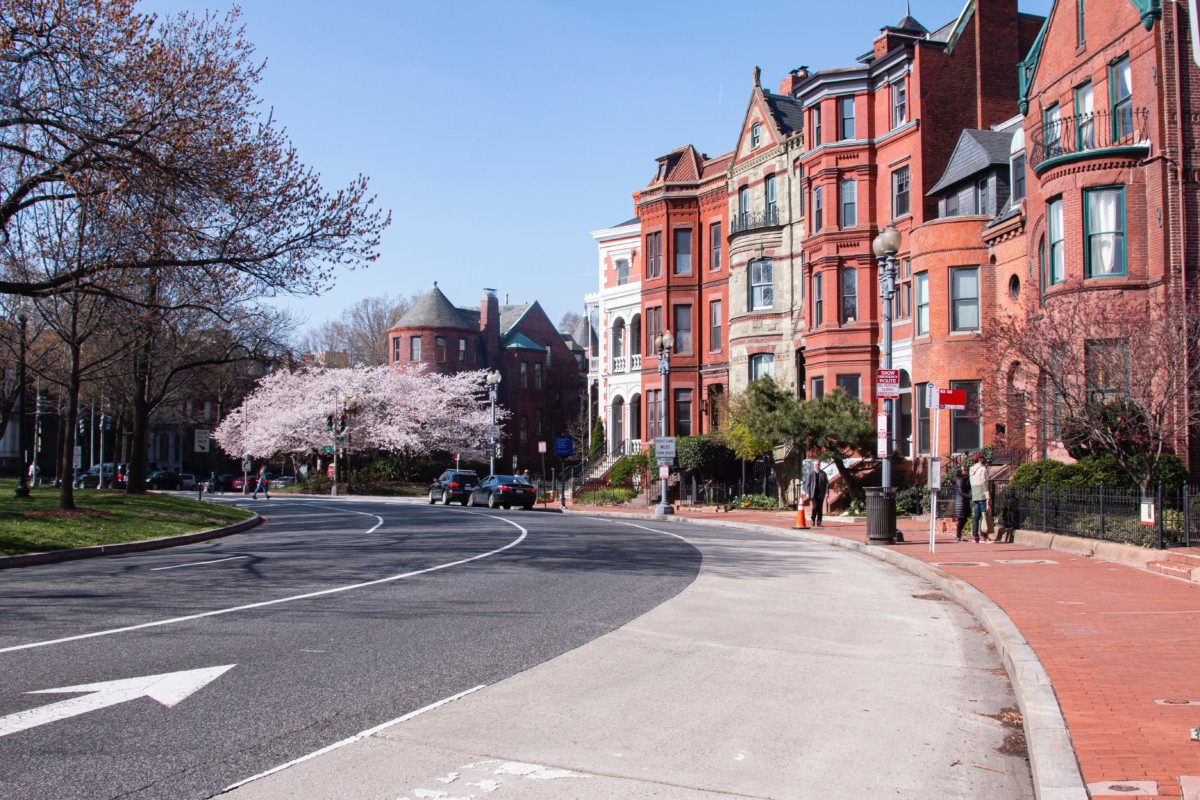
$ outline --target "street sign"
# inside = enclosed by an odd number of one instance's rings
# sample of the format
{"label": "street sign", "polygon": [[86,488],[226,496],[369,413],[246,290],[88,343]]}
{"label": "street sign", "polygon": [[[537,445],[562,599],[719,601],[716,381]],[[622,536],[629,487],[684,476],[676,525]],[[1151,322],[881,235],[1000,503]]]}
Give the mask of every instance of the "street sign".
{"label": "street sign", "polygon": [[208,453],[210,450],[210,433],[209,429],[196,429],[194,433],[194,450],[198,453]]}
{"label": "street sign", "polygon": [[489,460],[495,457],[495,443],[490,442],[485,445],[485,458],[489,459]]}
{"label": "street sign", "polygon": [[544,454],[547,450],[547,443],[544,441],[538,441],[538,452]]}
{"label": "street sign", "polygon": [[879,398],[886,399],[898,399],[900,396],[900,370],[888,369],[877,369],[877,376],[876,393]]}
{"label": "street sign", "polygon": [[334,445],[323,445],[323,452],[332,454],[334,451]]}
{"label": "street sign", "polygon": [[253,469],[253,464],[252,460],[244,460],[242,463],[242,468],[243,472],[251,472]]}
{"label": "street sign", "polygon": [[487,434],[490,439],[496,439],[500,436],[501,432],[500,426],[492,424],[494,425],[488,425]]}
{"label": "street sign", "polygon": [[662,464],[659,468],[659,475],[660,479],[665,479],[669,478],[669,465]]}
{"label": "street sign", "polygon": [[556,436],[554,443],[554,455],[561,457],[567,457],[573,455],[574,451],[574,444],[573,439],[569,436]]}
{"label": "street sign", "polygon": [[935,492],[941,489],[941,457],[932,457],[929,462],[929,488]]}
{"label": "street sign", "polygon": [[655,455],[656,459],[669,459],[673,460],[676,456],[676,437],[657,437],[654,439]]}
{"label": "street sign", "polygon": [[939,390],[937,407],[942,409],[961,410],[966,410],[966,390],[958,389],[960,390]]}
{"label": "street sign", "polygon": [[884,413],[877,414],[877,457],[881,459],[888,457],[888,415]]}
{"label": "street sign", "polygon": [[80,469],[82,465],[82,446],[75,446],[73,449],[73,469]]}
{"label": "street sign", "polygon": [[933,382],[928,382],[926,385],[926,408],[936,408],[938,404],[937,388]]}

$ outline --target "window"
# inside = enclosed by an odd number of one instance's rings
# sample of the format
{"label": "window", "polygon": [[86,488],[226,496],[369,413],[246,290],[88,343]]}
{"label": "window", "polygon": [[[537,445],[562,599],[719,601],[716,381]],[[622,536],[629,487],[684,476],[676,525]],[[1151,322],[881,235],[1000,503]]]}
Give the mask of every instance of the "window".
{"label": "window", "polygon": [[721,222],[710,224],[710,270],[714,271],[719,270],[722,266],[723,242]]}
{"label": "window", "polygon": [[916,335],[930,334],[929,303],[928,273],[923,272],[915,274],[916,314]]}
{"label": "window", "polygon": [[676,229],[674,233],[674,274],[682,275],[691,274],[692,238],[692,229]]}
{"label": "window", "polygon": [[1114,141],[1118,141],[1133,134],[1132,97],[1130,62],[1128,56],[1124,56],[1112,65],[1109,70],[1109,87]]}
{"label": "window", "polygon": [[1126,275],[1125,206],[1125,193],[1123,187],[1084,190],[1084,201],[1086,212],[1084,221],[1086,277],[1106,277]]}
{"label": "window", "polygon": [[898,128],[907,121],[906,85],[904,77],[891,84],[892,112],[892,129]]}
{"label": "window", "polygon": [[749,291],[748,306],[750,311],[769,309],[773,308],[773,263],[771,259],[754,259],[749,264]]}
{"label": "window", "polygon": [[397,362],[400,360],[401,348],[401,337],[397,336],[392,338],[392,351],[391,358],[393,362]]}
{"label": "window", "polygon": [[661,232],[647,234],[646,241],[646,273],[648,278],[653,278],[661,276],[661,261],[662,249]]}
{"label": "window", "polygon": [[522,414],[519,421],[519,440],[522,445],[528,442],[528,418]]}
{"label": "window", "polygon": [[914,383],[914,392],[916,396],[918,429],[917,434],[917,455],[930,455],[931,427],[930,410],[926,403],[927,394],[922,387],[917,387]]}
{"label": "window", "polygon": [[839,117],[839,140],[855,139],[855,118],[854,97],[844,97],[839,99],[838,103]]}
{"label": "window", "polygon": [[856,211],[857,201],[856,182],[852,179],[840,181],[840,228],[852,228],[857,226],[857,215]]}
{"label": "window", "polygon": [[616,284],[620,286],[628,284],[629,280],[629,261],[625,259],[618,259],[615,264],[616,272]]}
{"label": "window", "polygon": [[1011,163],[1011,203],[1014,205],[1025,197],[1026,165],[1026,157],[1023,151],[1013,156]]}
{"label": "window", "polygon": [[777,211],[776,178],[774,174],[770,174],[765,177],[764,184],[765,196],[766,224],[771,225],[777,223]]}
{"label": "window", "polygon": [[843,374],[839,374],[836,378],[837,388],[841,390],[848,396],[856,399],[860,397],[860,376],[856,374],[851,375]]}
{"label": "window", "polygon": [[661,390],[647,390],[646,396],[647,432],[650,437],[652,437],[664,435],[661,428],[660,424],[662,420],[661,415]]}
{"label": "window", "polygon": [[524,389],[528,388],[529,383],[528,380],[528,371],[526,362],[522,361],[519,366],[520,388]]}
{"label": "window", "polygon": [[460,337],[458,341],[459,348],[458,349],[458,362],[465,362],[466,358],[466,347],[467,343],[466,339]]}
{"label": "window", "polygon": [[540,436],[543,434],[543,411],[540,409],[535,409],[534,414],[534,431],[535,435]]}
{"label": "window", "polygon": [[981,179],[976,184],[975,201],[976,214],[992,216],[995,212],[992,202],[992,195],[990,189],[990,179],[986,177]]}
{"label": "window", "polygon": [[421,336],[412,336],[410,339],[410,361],[421,361]]}
{"label": "window", "polygon": [[803,219],[805,215],[806,202],[805,197],[806,193],[805,184],[805,171],[802,165],[798,171],[798,185],[800,189],[798,193],[797,216],[799,219]]}
{"label": "window", "polygon": [[959,214],[959,196],[956,192],[956,194],[947,195],[944,200],[945,212],[943,216],[948,218],[958,216]]}
{"label": "window", "polygon": [[980,381],[950,381],[950,390],[964,390],[966,394],[966,410],[951,410],[951,452],[960,453],[979,449],[982,445],[982,422],[980,400]]}
{"label": "window", "polygon": [[892,172],[892,217],[897,218],[910,213],[910,179],[909,166],[904,166]]}
{"label": "window", "polygon": [[1085,43],[1085,0],[1076,0],[1076,16],[1077,38],[1077,44],[1082,47]]}
{"label": "window", "polygon": [[435,336],[435,360],[440,363],[445,362],[447,358],[447,341],[445,336]]}
{"label": "window", "polygon": [[840,271],[841,305],[841,323],[854,322],[857,318],[857,269],[844,269]]}
{"label": "window", "polygon": [[1085,361],[1088,401],[1106,403],[1128,397],[1130,382],[1129,339],[1116,339],[1092,340],[1085,342]]}
{"label": "window", "polygon": [[673,391],[675,403],[674,410],[674,436],[692,436],[692,403],[693,393],[691,389],[678,389]]}
{"label": "window", "polygon": [[1043,140],[1047,158],[1062,155],[1061,134],[1062,123],[1060,106],[1056,102],[1043,110]]}
{"label": "window", "polygon": [[822,123],[820,106],[818,105],[812,108],[813,147],[815,148],[821,144],[822,140]]}
{"label": "window", "polygon": [[911,262],[906,259],[901,262],[898,274],[897,288],[894,301],[893,318],[897,320],[909,319],[912,312],[912,283]]}
{"label": "window", "polygon": [[761,138],[761,127],[760,123],[756,122],[752,124],[751,131],[751,147],[756,148],[760,146]]}
{"label": "window", "polygon": [[813,275],[813,327],[821,327],[823,320],[823,274],[818,273]]}
{"label": "window", "polygon": [[1061,197],[1047,202],[1047,217],[1049,245],[1046,281],[1049,286],[1065,282],[1065,273],[1064,260],[1065,250],[1063,228],[1063,202]]}
{"label": "window", "polygon": [[656,353],[656,348],[654,342],[655,338],[662,333],[662,327],[663,319],[661,306],[647,308],[645,311],[645,325],[646,347],[645,352],[648,354]]}
{"label": "window", "polygon": [[966,268],[954,268],[950,269],[951,295],[951,331],[976,331],[980,329],[979,301],[979,267],[968,267]]}
{"label": "window", "polygon": [[773,379],[775,374],[774,367],[774,354],[755,354],[750,356],[749,361],[749,379],[752,381],[765,377],[770,377]]}
{"label": "window", "polygon": [[543,369],[541,363],[534,363],[533,367],[534,369],[534,389],[543,389]]}
{"label": "window", "polygon": [[1074,108],[1076,125],[1075,146],[1077,150],[1095,149],[1094,108],[1093,87],[1089,81],[1074,89]]}
{"label": "window", "polygon": [[674,348],[677,353],[693,353],[692,340],[692,305],[676,305],[673,310],[674,318]]}
{"label": "window", "polygon": [[813,190],[813,201],[812,230],[814,234],[818,233],[822,228],[823,202],[823,187],[817,185]]}
{"label": "window", "polygon": [[723,325],[722,314],[722,301],[718,300],[710,301],[710,306],[709,319],[710,323],[709,338],[709,352],[718,352],[722,350],[722,329]]}
{"label": "window", "polygon": [[738,190],[738,215],[739,227],[745,229],[748,223],[749,211],[749,190],[747,186],[741,186]]}
{"label": "window", "polygon": [[824,396],[824,377],[814,377],[811,382],[812,390],[812,399],[819,399]]}

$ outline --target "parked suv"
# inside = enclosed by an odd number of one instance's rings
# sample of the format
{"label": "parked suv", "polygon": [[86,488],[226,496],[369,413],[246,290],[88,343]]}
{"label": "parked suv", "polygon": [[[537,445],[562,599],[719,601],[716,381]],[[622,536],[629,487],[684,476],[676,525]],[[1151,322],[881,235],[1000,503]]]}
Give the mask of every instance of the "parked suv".
{"label": "parked suv", "polygon": [[473,471],[465,470],[447,470],[431,484],[429,492],[429,504],[435,504],[440,499],[442,503],[448,504],[456,500],[465,506],[472,491],[479,481],[477,474]]}

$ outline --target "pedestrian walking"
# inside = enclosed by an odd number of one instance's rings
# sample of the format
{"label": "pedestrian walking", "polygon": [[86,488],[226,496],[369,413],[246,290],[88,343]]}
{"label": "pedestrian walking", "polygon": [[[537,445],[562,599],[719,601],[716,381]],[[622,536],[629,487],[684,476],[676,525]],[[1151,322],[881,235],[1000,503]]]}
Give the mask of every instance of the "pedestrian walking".
{"label": "pedestrian walking", "polygon": [[987,488],[987,469],[983,462],[983,457],[981,453],[974,453],[973,458],[973,464],[969,473],[970,488],[973,511],[973,538],[975,542],[991,542],[988,532],[983,530],[989,503]]}
{"label": "pedestrian walking", "polygon": [[954,516],[957,522],[955,541],[964,541],[963,533],[971,516],[971,491],[970,482],[965,468],[959,466],[956,471],[954,481],[954,502],[953,506]]}
{"label": "pedestrian walking", "polygon": [[822,527],[823,521],[823,510],[828,487],[828,478],[821,466],[821,462],[817,461],[813,469],[805,476],[802,486],[803,494],[812,500],[813,505],[812,518],[814,527]]}
{"label": "pedestrian walking", "polygon": [[257,495],[259,491],[263,492],[266,499],[270,499],[268,491],[267,469],[265,464],[259,468],[256,486],[252,496],[253,499],[257,499]]}

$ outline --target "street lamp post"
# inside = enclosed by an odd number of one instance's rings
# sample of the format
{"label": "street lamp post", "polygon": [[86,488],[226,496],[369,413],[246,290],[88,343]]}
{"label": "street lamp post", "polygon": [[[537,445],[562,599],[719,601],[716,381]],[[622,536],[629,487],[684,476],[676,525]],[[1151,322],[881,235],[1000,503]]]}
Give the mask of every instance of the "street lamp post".
{"label": "street lamp post", "polygon": [[20,327],[18,386],[17,399],[19,406],[19,411],[17,415],[17,447],[20,464],[17,487],[14,494],[14,498],[30,498],[30,492],[26,479],[25,448],[24,439],[25,417],[26,361],[27,313],[24,305],[18,306],[17,317]]}
{"label": "street lamp post", "polygon": [[491,410],[491,429],[489,433],[490,454],[489,459],[489,475],[495,475],[495,460],[496,438],[494,434],[496,422],[496,405],[498,398],[499,385],[502,378],[501,374],[497,369],[487,372],[486,381]]}
{"label": "street lamp post", "polygon": [[[895,228],[893,222],[889,222],[885,228],[873,241],[873,252],[878,260],[883,340],[881,359],[881,368],[887,370],[892,369],[892,310],[896,289],[897,267],[895,256],[901,244],[901,235]],[[886,447],[887,455],[882,462],[882,487],[886,488],[891,487],[891,458],[893,437],[892,412],[893,400],[889,398],[883,401],[888,424],[887,428]]]}
{"label": "street lamp post", "polygon": [[[670,352],[674,342],[672,335],[669,330],[655,338],[655,345],[658,357],[658,370],[660,375],[662,398],[662,412],[660,416],[661,436],[666,437],[669,431],[668,416],[670,403],[669,396]],[[660,503],[655,508],[656,515],[669,515],[673,513],[673,508],[668,502],[668,477],[664,474],[661,478],[661,496]]]}

